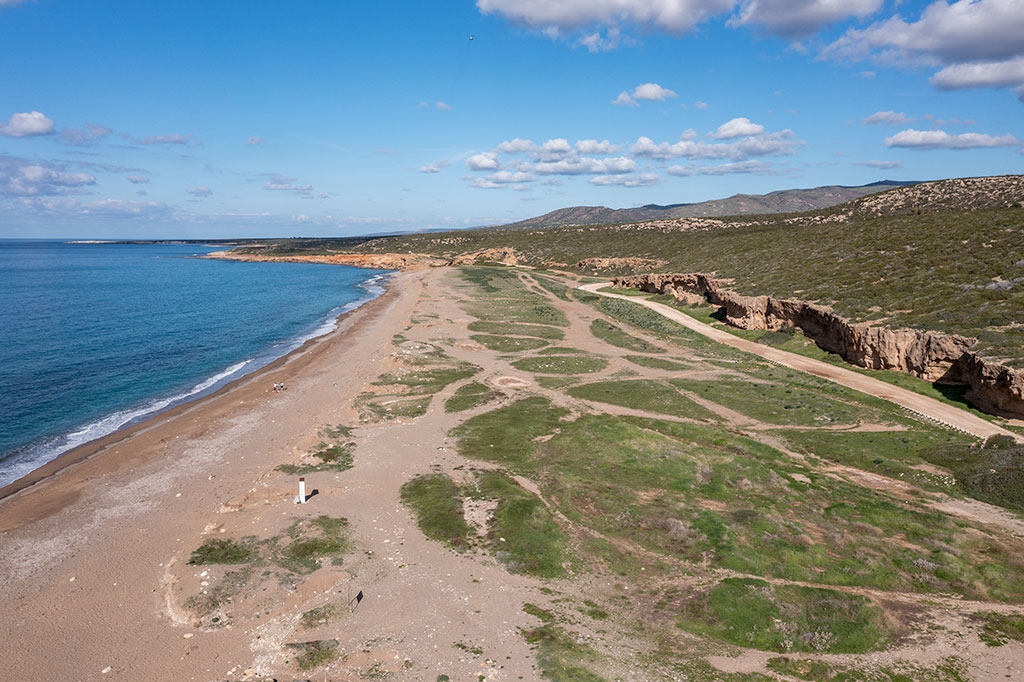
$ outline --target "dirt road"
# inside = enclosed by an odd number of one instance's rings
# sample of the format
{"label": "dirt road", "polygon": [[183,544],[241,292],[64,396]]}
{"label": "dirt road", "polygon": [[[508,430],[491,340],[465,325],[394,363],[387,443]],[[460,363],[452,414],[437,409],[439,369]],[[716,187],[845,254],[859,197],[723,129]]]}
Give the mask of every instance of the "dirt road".
{"label": "dirt road", "polygon": [[1024,442],[1023,437],[988,421],[956,407],[865,375],[824,362],[740,338],[723,330],[699,321],[667,305],[639,298],[599,291],[612,283],[603,282],[585,285],[578,288],[598,295],[629,301],[648,308],[690,329],[715,341],[764,358],[790,368],[808,373],[896,404],[912,412],[947,426],[984,439],[994,435],[1004,435],[1012,437],[1019,442]]}

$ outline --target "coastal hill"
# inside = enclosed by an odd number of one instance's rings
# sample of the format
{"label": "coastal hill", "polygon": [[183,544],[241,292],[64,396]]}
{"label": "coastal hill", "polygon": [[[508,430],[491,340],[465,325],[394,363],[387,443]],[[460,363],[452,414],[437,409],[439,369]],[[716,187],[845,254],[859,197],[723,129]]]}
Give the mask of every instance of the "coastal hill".
{"label": "coastal hill", "polygon": [[895,188],[917,185],[917,182],[885,180],[861,186],[828,185],[809,189],[781,190],[762,195],[736,194],[730,197],[694,203],[681,203],[666,205],[650,204],[636,208],[614,209],[603,206],[577,206],[559,209],[543,215],[512,223],[498,226],[493,229],[530,229],[568,225],[606,224],[685,218],[750,215],[807,211],[825,208]]}
{"label": "coastal hill", "polygon": [[[1024,175],[937,181],[887,190],[830,208],[804,212],[706,218],[678,218],[641,222],[507,230],[481,229],[367,239],[361,243],[293,240],[233,252],[235,258],[322,260],[355,264],[361,257],[378,264],[384,254],[401,254],[403,262],[429,266],[492,261],[605,277],[668,273],[704,273],[726,283],[728,290],[742,297],[766,297],[760,303],[792,301],[815,308],[800,308],[819,316],[818,308],[842,322],[822,328],[847,339],[863,338],[844,330],[849,324],[963,338],[952,345],[969,349],[971,358],[940,378],[949,383],[970,383],[982,373],[988,384],[1002,386],[997,393],[974,386],[975,403],[1003,413],[1024,414],[1024,256]],[[818,344],[848,358],[856,355],[881,367],[914,365],[899,356],[904,348],[932,342],[915,338],[887,349],[870,344],[853,353],[854,342],[828,341]],[[875,332],[880,344],[891,337]],[[786,315],[763,324],[777,325]]]}

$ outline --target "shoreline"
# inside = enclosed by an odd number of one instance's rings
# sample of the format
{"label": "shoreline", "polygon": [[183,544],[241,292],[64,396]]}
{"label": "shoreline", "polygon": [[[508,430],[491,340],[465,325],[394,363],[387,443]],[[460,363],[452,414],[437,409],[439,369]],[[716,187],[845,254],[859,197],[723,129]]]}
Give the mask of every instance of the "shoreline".
{"label": "shoreline", "polygon": [[112,432],[68,449],[40,466],[0,488],[0,505],[9,498],[48,480],[69,468],[103,454],[112,447],[225,396],[278,369],[310,351],[316,346],[332,339],[342,331],[344,322],[384,300],[393,298],[396,294],[394,290],[397,286],[395,272],[381,276],[377,283],[384,291],[353,308],[341,313],[334,318],[334,329],[307,339],[295,348],[259,368],[236,377],[215,390],[184,401],[140,419],[123,425]]}

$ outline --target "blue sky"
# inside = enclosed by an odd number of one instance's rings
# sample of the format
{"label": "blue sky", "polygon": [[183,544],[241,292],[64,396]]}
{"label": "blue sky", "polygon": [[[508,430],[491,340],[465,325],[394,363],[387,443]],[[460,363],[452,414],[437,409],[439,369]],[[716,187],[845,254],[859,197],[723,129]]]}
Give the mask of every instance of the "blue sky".
{"label": "blue sky", "polygon": [[69,0],[0,0],[0,237],[136,238],[346,235],[504,223],[572,205],[628,206],[687,202],[796,187],[1015,173],[1024,167],[1024,0],[493,0],[430,2],[73,2]]}

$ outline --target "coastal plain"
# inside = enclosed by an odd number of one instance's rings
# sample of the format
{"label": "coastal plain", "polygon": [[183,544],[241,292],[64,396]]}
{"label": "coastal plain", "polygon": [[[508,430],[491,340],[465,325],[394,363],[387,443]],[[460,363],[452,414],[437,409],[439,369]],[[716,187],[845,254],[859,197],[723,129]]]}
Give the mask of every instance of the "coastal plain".
{"label": "coastal plain", "polygon": [[[1024,663],[1024,529],[1012,490],[962,464],[1007,452],[1008,442],[979,442],[878,399],[718,343],[630,302],[580,291],[581,277],[514,267],[458,265],[395,274],[386,294],[342,318],[337,330],[215,395],[112,437],[59,471],[0,501],[4,667],[25,679],[72,680],[364,680],[1002,680],[1017,677]],[[296,505],[298,476],[305,477],[308,502]]]}

